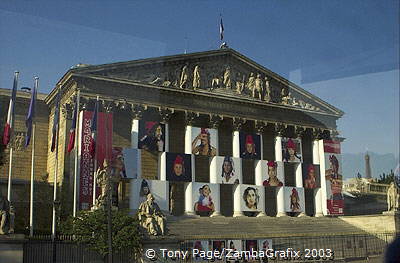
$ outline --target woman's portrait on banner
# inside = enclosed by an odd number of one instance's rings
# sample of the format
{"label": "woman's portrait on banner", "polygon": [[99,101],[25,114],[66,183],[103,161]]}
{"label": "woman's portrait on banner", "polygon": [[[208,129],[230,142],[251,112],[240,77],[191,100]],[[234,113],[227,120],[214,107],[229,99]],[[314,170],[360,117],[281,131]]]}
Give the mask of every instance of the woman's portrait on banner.
{"label": "woman's portrait on banner", "polygon": [[282,157],[284,162],[291,162],[295,163],[302,162],[302,153],[301,142],[299,139],[287,138],[282,138]]}
{"label": "woman's portrait on banner", "polygon": [[123,150],[121,147],[114,147],[112,150],[112,157],[111,164],[112,172],[113,176],[116,176],[122,178],[127,178],[127,175],[125,167],[125,162]]}
{"label": "woman's portrait on banner", "polygon": [[248,134],[241,132],[240,133],[240,150],[241,156],[239,157],[246,159],[261,159],[261,143],[260,136],[256,134]]}
{"label": "woman's portrait on banner", "polygon": [[138,149],[144,149],[150,151],[156,151],[163,152],[165,149],[165,124],[155,121],[149,121],[141,120],[139,124],[139,136]]}
{"label": "woman's portrait on banner", "polygon": [[314,189],[320,187],[319,170],[319,165],[316,165],[308,163],[304,163],[302,164],[303,180],[304,188],[310,189]]}
{"label": "woman's portrait on banner", "polygon": [[196,155],[211,156],[216,156],[217,152],[217,133],[215,129],[211,129],[203,128],[192,127],[192,154]]}
{"label": "woman's portrait on banner", "polygon": [[267,179],[263,181],[263,186],[283,186],[283,184],[281,180],[279,180],[277,173],[277,162],[273,161],[268,161],[267,166],[268,171],[267,174]]}
{"label": "woman's portrait on banner", "polygon": [[298,187],[285,187],[285,211],[288,212],[303,212],[304,210],[305,205],[304,194],[304,188]]}
{"label": "woman's portrait on banner", "polygon": [[190,182],[192,181],[191,160],[191,155],[186,154],[166,153],[166,163],[167,161],[166,167],[167,171],[166,172],[166,179],[169,181],[181,181]]}
{"label": "woman's portrait on banner", "polygon": [[258,205],[260,197],[259,195],[259,191],[257,188],[253,187],[248,187],[244,189],[242,197],[243,197],[244,207],[243,211],[257,211],[258,209]]}
{"label": "woman's portrait on banner", "polygon": [[[340,155],[338,154],[329,154],[325,153],[325,165],[326,163],[325,176],[326,180],[329,182],[330,186],[328,189],[328,193],[330,193],[330,196],[328,196],[328,199],[335,200],[343,200],[342,189],[342,176],[341,172]],[[327,187],[329,186],[327,183]]]}
{"label": "woman's portrait on banner", "polygon": [[[239,178],[238,173],[241,171],[236,171],[235,166],[235,162],[233,158],[228,156],[225,156],[221,165],[221,172],[220,179],[221,179],[220,183],[225,184],[238,184],[239,182]],[[241,160],[236,159],[237,163]]]}

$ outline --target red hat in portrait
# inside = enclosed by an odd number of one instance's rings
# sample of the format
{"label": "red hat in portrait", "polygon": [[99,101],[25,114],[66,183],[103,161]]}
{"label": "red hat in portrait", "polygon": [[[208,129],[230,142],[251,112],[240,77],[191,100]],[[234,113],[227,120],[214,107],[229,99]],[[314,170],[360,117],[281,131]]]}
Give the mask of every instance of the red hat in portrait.
{"label": "red hat in portrait", "polygon": [[308,167],[308,172],[313,171],[315,171],[314,165],[310,164]]}
{"label": "red hat in portrait", "polygon": [[182,166],[183,162],[183,158],[179,155],[177,155],[175,161],[174,160],[174,165],[177,164],[181,164]]}
{"label": "red hat in portrait", "polygon": [[292,148],[290,149],[296,150],[296,146],[292,139],[289,139],[287,142],[287,148]]}
{"label": "red hat in portrait", "polygon": [[146,131],[149,132],[153,127],[153,126],[157,124],[157,122],[153,122],[149,121],[150,122],[146,122],[145,127]]}
{"label": "red hat in portrait", "polygon": [[247,135],[246,138],[246,144],[254,144],[253,137],[251,135]]}
{"label": "red hat in portrait", "polygon": [[277,163],[274,161],[268,161],[267,166],[270,167],[277,167]]}
{"label": "red hat in portrait", "polygon": [[209,133],[208,129],[204,128],[201,128],[201,134],[209,134]]}

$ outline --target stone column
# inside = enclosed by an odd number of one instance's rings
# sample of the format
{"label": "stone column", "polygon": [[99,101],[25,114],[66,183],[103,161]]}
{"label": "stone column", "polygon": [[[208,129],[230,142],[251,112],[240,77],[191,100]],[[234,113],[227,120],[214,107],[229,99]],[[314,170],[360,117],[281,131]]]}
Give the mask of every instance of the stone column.
{"label": "stone column", "polygon": [[240,132],[242,125],[246,121],[240,118],[234,118],[233,121],[233,129],[232,152],[233,157],[240,158]]}
{"label": "stone column", "polygon": [[260,121],[256,121],[255,126],[257,133],[260,137],[260,159],[263,160],[263,134],[266,124],[265,122]]}
{"label": "stone column", "polygon": [[216,151],[216,156],[220,155],[219,154],[219,140],[218,129],[220,124],[223,118],[217,115],[211,115],[211,113],[209,117],[210,119],[209,124],[210,122],[210,127],[216,130],[216,139],[215,137],[216,144],[215,146],[217,150]]}
{"label": "stone column", "polygon": [[[313,164],[315,165],[319,165],[320,163],[319,148],[319,139],[321,135],[319,130],[313,130],[312,136],[313,136],[312,144],[313,156]],[[319,217],[323,216],[322,201],[322,192],[321,188],[318,188],[314,190],[314,197],[315,217]],[[322,179],[324,179],[320,175],[321,186],[322,184]]]}
{"label": "stone column", "polygon": [[[284,132],[285,128],[283,125],[277,124],[275,126],[275,131],[276,135],[275,140],[275,161],[280,162],[282,162],[283,158],[282,157],[282,133]],[[287,216],[285,211],[284,204],[284,187],[278,187],[276,188],[277,208],[277,217]],[[282,169],[281,172],[284,173],[284,169]],[[280,178],[284,178],[284,175],[283,177]]]}
{"label": "stone column", "polygon": [[242,198],[240,189],[241,185],[239,184],[235,185],[233,185],[234,193],[234,210],[233,217],[239,217],[244,216],[243,212],[241,210],[241,200]]}
{"label": "stone column", "polygon": [[185,183],[185,215],[190,216],[195,216],[193,199],[193,183],[191,182],[187,183]]}
{"label": "stone column", "polygon": [[325,171],[326,163],[325,165],[324,147],[323,143],[323,139],[320,139],[318,145],[319,143],[319,153],[320,167],[320,171],[321,191],[321,203],[322,211],[323,215],[328,215],[327,208],[327,193],[326,188]]}
{"label": "stone column", "polygon": [[[220,211],[221,199],[221,197],[220,199],[219,197],[217,201],[214,197],[214,206],[215,210],[214,211],[211,215],[210,217],[223,217],[223,216]],[[220,184],[216,185],[218,186],[218,192],[213,194],[215,195],[213,196],[219,196],[220,198]]]}
{"label": "stone column", "polygon": [[165,152],[169,152],[169,125],[168,123],[170,118],[173,113],[173,110],[161,108],[159,108],[159,113],[161,121],[165,126],[165,141],[164,150]]}
{"label": "stone column", "polygon": [[261,210],[257,216],[258,217],[263,217],[267,216],[265,212],[265,187],[261,187],[261,191],[259,193],[260,197],[259,204],[259,209]]}
{"label": "stone column", "polygon": [[143,115],[143,113],[145,109],[145,107],[141,105],[137,105],[133,104],[131,106],[131,115],[132,119],[131,126],[131,147],[134,148],[138,148],[138,143],[139,137],[138,139],[139,131],[139,122]]}
{"label": "stone column", "polygon": [[[296,187],[302,188],[303,186],[302,167],[302,163],[297,163],[295,169],[295,179]],[[295,132],[297,136],[297,140],[298,138],[300,141],[300,146],[301,144],[301,140],[304,135],[305,137],[305,129],[301,127],[296,126],[295,128]],[[306,216],[305,211],[305,206],[302,213],[301,211],[299,215],[299,217]],[[304,203],[305,205],[305,202]]]}
{"label": "stone column", "polygon": [[186,112],[185,116],[186,120],[185,140],[185,147],[184,147],[186,155],[187,154],[192,154],[192,126],[194,121],[196,117],[196,114],[192,112]]}

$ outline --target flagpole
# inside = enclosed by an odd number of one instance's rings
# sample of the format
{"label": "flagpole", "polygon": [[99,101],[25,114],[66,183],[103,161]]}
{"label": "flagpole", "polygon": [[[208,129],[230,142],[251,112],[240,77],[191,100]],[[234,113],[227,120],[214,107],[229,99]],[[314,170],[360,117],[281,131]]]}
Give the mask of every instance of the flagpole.
{"label": "flagpole", "polygon": [[75,154],[74,175],[74,183],[73,212],[73,217],[76,217],[77,212],[78,200],[78,179],[79,165],[78,163],[79,159],[79,155],[78,157],[79,151],[78,146],[79,134],[78,136],[79,131],[78,127],[79,127],[80,105],[80,91],[78,88],[77,93],[77,101],[76,99],[77,107],[76,118],[77,118],[76,122],[75,133],[75,140],[74,144],[75,150]]}
{"label": "flagpole", "polygon": [[[8,189],[7,198],[11,205],[11,195],[12,177],[13,157],[13,143],[14,145],[13,141],[10,145],[10,156],[9,165],[8,184]],[[14,135],[14,109],[12,109],[12,115],[10,123],[11,129],[10,134],[12,135],[9,137],[13,137]],[[19,73],[20,72],[16,71],[14,73],[14,84],[16,85],[16,89],[18,85],[18,79]],[[16,101],[13,101],[13,103],[12,107],[14,107]]]}
{"label": "flagpole", "polygon": [[[97,114],[97,120],[95,135],[95,150],[94,165],[93,184],[93,206],[95,205],[96,199],[97,177],[97,145],[98,137],[97,139],[98,131],[98,125],[99,121],[98,112],[98,108],[95,108],[95,110],[94,114]],[[96,100],[97,106],[95,107],[98,107],[99,96],[97,96]]]}
{"label": "flagpole", "polygon": [[[35,128],[36,126],[35,119],[33,116],[32,121],[32,145],[31,166],[31,175],[30,196],[30,235],[32,238],[33,234],[33,203],[34,195],[33,197],[34,191],[34,173],[35,153]],[[35,76],[35,88],[34,90],[35,94],[31,96],[34,96],[34,100],[36,100],[36,96],[38,87],[38,82],[39,78]],[[33,107],[35,108],[35,106],[36,102],[34,101]],[[32,110],[35,111],[35,109]]]}
{"label": "flagpole", "polygon": [[[55,148],[55,168],[54,173],[53,200],[53,204],[52,223],[52,239],[54,242],[56,235],[56,206],[57,190],[57,186],[58,166],[58,149],[59,129],[59,120],[58,118],[58,122],[56,125]],[[59,110],[55,109],[55,113],[56,111],[59,116]],[[56,102],[56,106],[60,107],[61,106],[57,103]],[[54,116],[55,119],[58,116]],[[57,91],[60,92],[60,91],[61,90]]]}

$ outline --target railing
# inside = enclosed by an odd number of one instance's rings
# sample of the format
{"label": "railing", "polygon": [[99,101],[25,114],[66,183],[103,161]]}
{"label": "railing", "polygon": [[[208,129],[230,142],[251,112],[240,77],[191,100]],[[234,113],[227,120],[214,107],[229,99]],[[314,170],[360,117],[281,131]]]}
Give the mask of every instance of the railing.
{"label": "railing", "polygon": [[[331,262],[343,262],[343,260],[352,258],[365,259],[382,256],[388,243],[394,239],[395,233],[377,233],[373,235],[369,234],[337,235],[317,236],[300,236],[272,238],[272,248],[275,250],[285,250],[289,248],[304,252],[308,249],[312,250],[331,249],[333,253],[333,258],[329,258]],[[107,259],[104,260],[99,254],[84,247],[71,242],[72,236],[59,236],[54,243],[47,238],[51,237],[41,235],[28,240],[24,245],[24,263],[31,263],[35,262],[48,263],[54,262],[61,263],[78,263],[101,262],[107,263]],[[163,258],[159,250],[155,249],[158,257],[154,262],[180,262],[184,263],[199,262],[199,260],[194,260],[190,257],[185,259],[179,259]],[[129,251],[113,255],[113,263],[125,263],[134,262]],[[182,241],[179,247],[175,249],[188,252],[190,256],[192,250],[194,241]],[[162,248],[162,244],[154,240],[154,247]],[[323,260],[322,258],[307,259],[307,261],[312,262]],[[283,259],[277,259],[272,262],[283,262],[288,261]],[[209,262],[228,262],[225,257],[223,261],[213,260]],[[290,262],[303,262],[303,260],[293,260]],[[151,262],[145,258],[145,261]]]}

